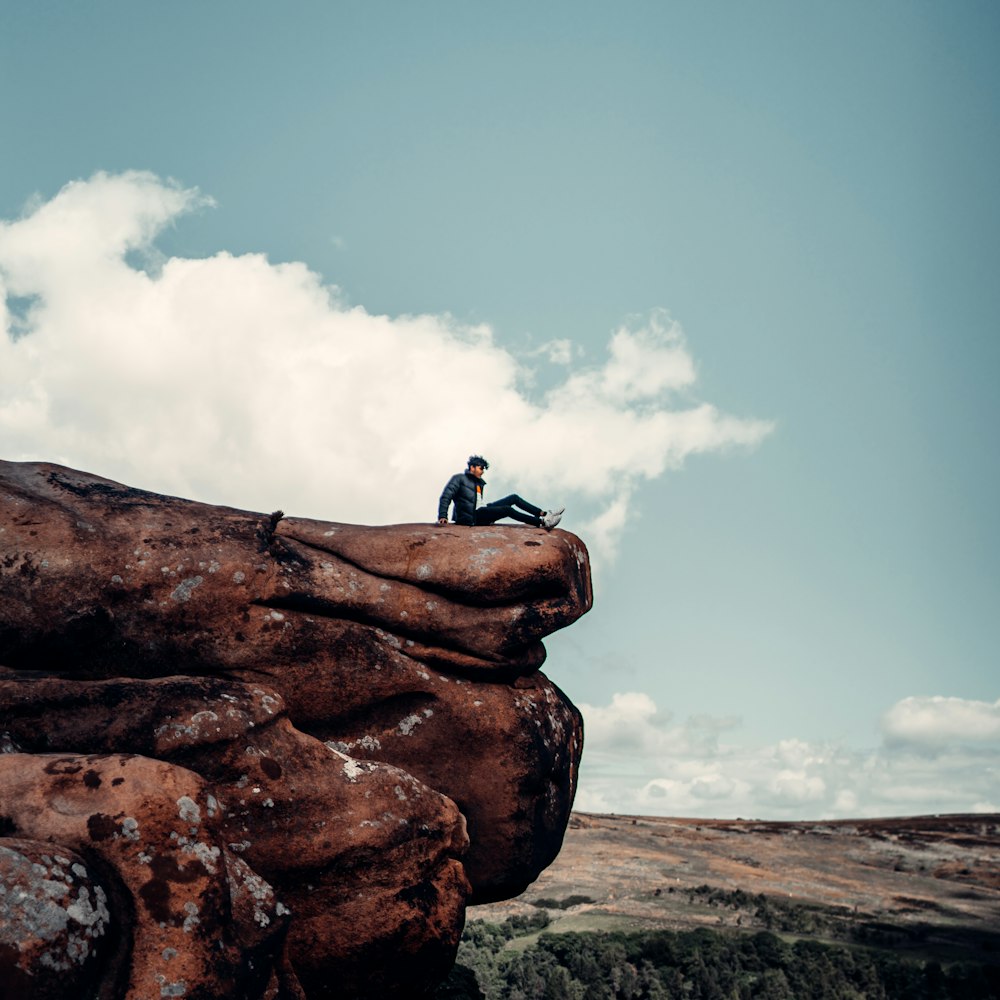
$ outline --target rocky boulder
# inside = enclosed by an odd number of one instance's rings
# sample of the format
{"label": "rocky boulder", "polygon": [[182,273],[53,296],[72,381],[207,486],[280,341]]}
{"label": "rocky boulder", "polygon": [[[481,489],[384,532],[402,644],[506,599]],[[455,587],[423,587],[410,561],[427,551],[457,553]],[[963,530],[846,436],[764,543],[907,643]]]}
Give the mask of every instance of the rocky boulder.
{"label": "rocky boulder", "polygon": [[[101,997],[420,995],[449,969],[468,904],[517,895],[556,856],[568,820],[582,745],[580,714],[541,672],[544,636],[583,615],[592,602],[586,549],[574,535],[525,527],[357,526],[252,513],[152,494],[54,465],[0,462],[0,741],[0,844],[17,879],[26,844],[47,844],[80,866],[127,932],[131,947],[117,950],[96,935],[78,974],[97,977]],[[0,963],[31,977],[42,972],[37,934],[0,910]]]}

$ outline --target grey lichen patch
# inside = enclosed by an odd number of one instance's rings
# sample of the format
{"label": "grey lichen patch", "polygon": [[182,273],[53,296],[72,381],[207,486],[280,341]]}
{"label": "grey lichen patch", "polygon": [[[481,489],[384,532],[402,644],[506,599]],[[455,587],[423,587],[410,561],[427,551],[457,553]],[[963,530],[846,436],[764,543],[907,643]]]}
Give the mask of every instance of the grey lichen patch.
{"label": "grey lichen patch", "polygon": [[251,898],[253,905],[253,915],[255,923],[262,927],[269,926],[273,918],[290,915],[290,910],[281,903],[276,901],[273,887],[241,860],[231,858],[227,860],[230,887],[235,903],[244,892]]}
{"label": "grey lichen patch", "polygon": [[472,566],[479,574],[484,575],[490,571],[493,561],[501,552],[500,548],[487,546],[479,549],[471,558],[470,562]]}
{"label": "grey lichen patch", "polygon": [[405,736],[411,735],[415,728],[433,715],[433,711],[429,708],[424,708],[422,714],[412,714],[402,719],[398,725],[398,729],[401,734]]}
{"label": "grey lichen patch", "polygon": [[188,796],[181,796],[177,801],[179,819],[187,823],[197,824],[201,822],[201,816],[199,806]]}
{"label": "grey lichen patch", "polygon": [[95,952],[100,940],[107,934],[110,917],[104,890],[89,879],[86,869],[79,863],[63,857],[37,856],[33,859],[13,848],[0,845],[0,947],[22,951],[26,942],[33,942],[34,959],[41,968],[57,972],[64,972],[83,965]]}
{"label": "grey lichen patch", "polygon": [[217,866],[221,852],[219,847],[200,842],[191,843],[190,841],[181,845],[182,853],[195,856],[209,874],[216,874]]}
{"label": "grey lichen patch", "polygon": [[342,772],[350,783],[356,783],[360,776],[371,772],[376,769],[377,765],[369,762],[356,760],[343,752],[339,747],[345,746],[341,743],[327,742],[323,744],[342,761]]}
{"label": "grey lichen patch", "polygon": [[171,597],[178,602],[187,602],[190,598],[193,592],[203,581],[203,577],[199,576],[195,576],[184,579],[171,593]]}
{"label": "grey lichen patch", "polygon": [[259,703],[261,707],[268,715],[272,715],[276,712],[281,711],[284,707],[283,701],[280,698],[269,692],[261,689],[253,689],[253,695],[259,699]]}
{"label": "grey lichen patch", "polygon": [[358,739],[347,742],[341,741],[333,741],[326,743],[327,747],[343,754],[350,754],[354,749],[359,748],[368,753],[373,753],[381,750],[381,743],[378,738],[369,734],[365,734]]}
{"label": "grey lichen patch", "polygon": [[374,628],[373,631],[378,638],[386,644],[396,649],[401,649],[402,645],[400,639],[396,636],[379,628]]}
{"label": "grey lichen patch", "polygon": [[354,783],[360,775],[365,772],[365,768],[358,761],[351,759],[345,759],[342,766],[343,772],[350,782]]}
{"label": "grey lichen patch", "polygon": [[158,727],[154,732],[154,736],[164,745],[175,744],[186,744],[198,741],[202,734],[196,723],[193,719],[187,723],[174,721]]}

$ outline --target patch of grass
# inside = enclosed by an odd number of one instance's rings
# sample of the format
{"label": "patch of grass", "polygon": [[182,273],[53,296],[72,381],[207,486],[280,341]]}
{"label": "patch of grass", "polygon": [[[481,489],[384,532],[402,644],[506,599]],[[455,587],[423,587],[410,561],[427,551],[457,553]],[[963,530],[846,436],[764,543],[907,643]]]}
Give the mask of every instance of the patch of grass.
{"label": "patch of grass", "polygon": [[629,916],[598,911],[590,911],[586,913],[568,914],[555,918],[548,925],[533,932],[516,937],[507,942],[504,947],[504,951],[523,951],[535,945],[541,934],[556,934],[606,932],[628,932],[651,929],[656,924]]}

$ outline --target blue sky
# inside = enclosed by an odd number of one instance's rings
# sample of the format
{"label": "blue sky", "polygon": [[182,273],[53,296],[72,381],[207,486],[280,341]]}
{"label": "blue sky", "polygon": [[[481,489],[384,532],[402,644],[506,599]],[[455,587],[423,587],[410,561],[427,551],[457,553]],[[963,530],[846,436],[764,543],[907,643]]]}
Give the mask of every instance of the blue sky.
{"label": "blue sky", "polygon": [[1000,206],[1000,13],[994,3],[550,3],[49,4],[0,5],[1,279],[7,302],[0,348],[0,454],[59,461],[150,488],[248,507],[375,523],[433,517],[438,489],[472,449],[492,457],[491,486],[568,504],[565,523],[593,548],[599,601],[589,617],[550,641],[547,671],[583,708],[589,725],[580,807],[684,815],[826,816],[1000,809],[1000,530],[997,526]]}

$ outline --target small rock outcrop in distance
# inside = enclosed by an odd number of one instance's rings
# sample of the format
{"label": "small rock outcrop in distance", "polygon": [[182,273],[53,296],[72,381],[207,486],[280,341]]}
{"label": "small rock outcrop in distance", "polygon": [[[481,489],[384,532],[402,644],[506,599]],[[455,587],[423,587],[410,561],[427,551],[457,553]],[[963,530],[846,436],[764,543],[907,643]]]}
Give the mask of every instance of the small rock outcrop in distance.
{"label": "small rock outcrop in distance", "polygon": [[14,893],[0,894],[0,978],[12,998],[261,997],[421,996],[444,976],[452,963],[467,905],[519,894],[558,853],[572,804],[582,743],[582,720],[569,699],[541,673],[543,637],[586,613],[592,601],[587,550],[573,534],[523,527],[357,526],[249,512],[162,496],[54,465],[0,462],[0,883],[39,906],[13,905]]}

